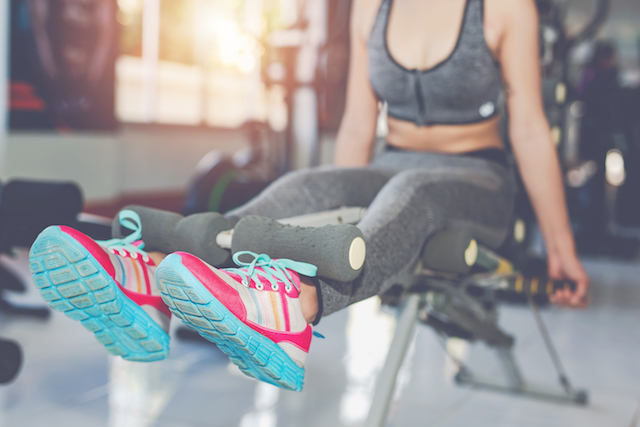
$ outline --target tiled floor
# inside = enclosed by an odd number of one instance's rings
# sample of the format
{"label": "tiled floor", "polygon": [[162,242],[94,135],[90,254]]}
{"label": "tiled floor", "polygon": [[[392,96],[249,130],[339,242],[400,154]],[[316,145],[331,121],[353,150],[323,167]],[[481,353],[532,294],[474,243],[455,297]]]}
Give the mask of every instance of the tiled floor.
{"label": "tiled floor", "polygon": [[[0,426],[20,427],[25,426],[195,427],[204,426],[265,427],[284,426],[335,427],[360,425],[368,410],[376,374],[385,357],[394,321],[390,314],[379,311],[373,299],[326,318],[317,329],[328,338],[314,340],[308,363],[305,390],[301,393],[283,391],[247,378],[230,366],[222,353],[210,344],[180,341],[173,336],[171,357],[166,361],[149,364],[128,363],[108,356],[100,345],[78,324],[55,312],[47,322],[0,315],[0,337],[19,339],[25,355],[24,367],[15,383],[0,387]],[[554,308],[544,309],[543,315],[569,376],[576,386],[590,389],[591,404],[587,407],[560,404],[456,386],[452,379],[453,365],[444,355],[442,345],[430,329],[421,326],[399,376],[396,398],[389,419],[391,426],[486,427],[563,426],[640,427],[640,263],[589,261],[587,267],[593,278],[593,304],[586,312]],[[531,313],[525,307],[503,306],[500,323],[517,337],[516,354],[526,378],[555,385],[556,377]],[[491,352],[481,345],[457,346],[460,354],[468,353],[468,363],[475,371],[499,375],[498,365]],[[38,302],[37,295],[30,294],[13,300]]]}

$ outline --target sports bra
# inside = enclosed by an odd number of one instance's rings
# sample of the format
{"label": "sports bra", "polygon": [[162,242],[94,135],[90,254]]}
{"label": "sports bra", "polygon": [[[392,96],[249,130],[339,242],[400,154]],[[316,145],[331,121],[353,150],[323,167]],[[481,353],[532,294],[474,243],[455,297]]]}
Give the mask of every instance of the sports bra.
{"label": "sports bra", "polygon": [[369,73],[372,86],[378,99],[388,104],[388,115],[398,119],[413,122],[418,126],[470,124],[487,120],[498,114],[498,105],[502,90],[502,83],[500,69],[487,45],[484,35],[484,0],[467,0],[457,43],[449,57],[431,68],[422,70],[406,68],[396,62],[389,51],[387,41],[387,29],[393,0],[383,0],[368,40],[369,64]]}

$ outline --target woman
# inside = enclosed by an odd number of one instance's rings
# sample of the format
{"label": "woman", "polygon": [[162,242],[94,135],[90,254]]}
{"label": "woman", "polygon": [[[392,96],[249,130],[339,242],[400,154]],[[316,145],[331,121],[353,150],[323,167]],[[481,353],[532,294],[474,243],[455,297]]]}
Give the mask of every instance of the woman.
{"label": "woman", "polygon": [[[311,323],[350,304],[385,291],[414,264],[426,240],[441,227],[460,225],[470,227],[480,241],[496,247],[505,238],[515,189],[498,132],[498,104],[501,93],[505,94],[514,154],[537,215],[547,249],[550,277],[576,281],[576,292],[560,291],[553,296],[555,303],[583,307],[589,280],[577,257],[567,214],[559,165],[541,103],[537,17],[533,0],[396,0],[355,0],[351,26],[352,48],[346,109],[336,142],[335,167],[294,172],[278,180],[253,201],[225,216],[175,218],[167,214],[150,221],[149,210],[124,211],[123,224],[137,232],[126,239],[97,244],[62,226],[45,230],[32,249],[32,270],[48,298],[71,317],[82,321],[111,352],[133,360],[150,360],[164,356],[169,342],[145,315],[163,311],[163,300],[171,311],[219,346],[247,374],[285,388],[301,390],[304,374],[304,364],[312,336]],[[344,205],[368,206],[367,215],[358,225],[366,238],[368,253],[362,273],[354,282],[344,283],[314,277],[314,266],[254,254],[254,260],[239,269],[219,270],[194,255],[207,258],[207,250],[197,248],[165,257],[164,253],[188,249],[193,244],[166,230],[198,226],[205,234],[204,221],[228,220],[230,225],[248,214],[279,218],[333,208]],[[67,295],[49,294],[48,281],[66,283],[54,275],[62,261],[57,256],[49,268],[46,257],[57,253],[80,255],[65,257],[83,278],[98,274],[100,281],[87,283],[85,294],[76,288]],[[371,160],[379,100],[387,101],[389,133],[385,152]],[[131,269],[144,262],[146,288],[132,289]],[[140,237],[140,221],[149,250],[161,249],[163,253],[146,254],[129,243]],[[153,287],[155,267],[149,258],[160,262],[155,282],[163,295],[161,301]],[[88,314],[79,305],[91,303],[97,308]],[[105,309],[91,299],[110,301]],[[76,305],[71,298],[82,298]]]}

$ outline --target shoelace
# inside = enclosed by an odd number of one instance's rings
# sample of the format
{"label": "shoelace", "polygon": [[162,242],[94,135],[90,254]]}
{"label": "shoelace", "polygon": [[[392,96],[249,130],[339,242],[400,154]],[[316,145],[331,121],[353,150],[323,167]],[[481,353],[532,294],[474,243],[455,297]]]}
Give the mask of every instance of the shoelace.
{"label": "shoelace", "polygon": [[[242,277],[242,285],[249,287],[250,280],[253,280],[256,285],[256,289],[262,290],[264,287],[258,276],[262,276],[268,280],[273,291],[277,291],[279,288],[278,284],[275,280],[285,283],[285,288],[288,293],[293,286],[300,292],[300,287],[296,285],[291,276],[287,270],[293,270],[300,274],[310,277],[316,276],[317,267],[312,264],[285,259],[272,260],[268,255],[264,254],[259,255],[250,251],[240,251],[233,255],[233,261],[242,268],[229,268],[224,270],[228,272],[237,274]],[[251,262],[243,262],[238,258],[243,255],[247,255],[255,257]]]}
{"label": "shoelace", "polygon": [[127,256],[124,251],[128,251],[133,259],[137,259],[139,255],[142,256],[144,262],[148,262],[149,258],[146,252],[143,251],[144,243],[141,239],[142,238],[141,225],[141,220],[139,216],[135,211],[129,210],[123,210],[119,212],[119,222],[124,228],[134,231],[124,238],[114,238],[109,240],[99,241],[95,241],[99,244],[107,248],[113,252],[117,252],[123,256]]}

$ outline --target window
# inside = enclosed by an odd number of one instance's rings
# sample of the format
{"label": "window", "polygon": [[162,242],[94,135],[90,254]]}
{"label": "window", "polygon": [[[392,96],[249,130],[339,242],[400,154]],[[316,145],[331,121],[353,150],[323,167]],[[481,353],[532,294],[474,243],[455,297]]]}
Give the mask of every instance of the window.
{"label": "window", "polygon": [[284,27],[287,17],[284,11],[295,5],[296,1],[284,0],[118,0],[118,20],[122,26],[121,39],[121,54],[116,63],[116,115],[122,122],[136,122],[235,127],[249,119],[268,120],[282,127],[282,121],[287,121],[283,89],[276,87],[267,89],[261,79],[261,61],[264,55],[264,40],[268,31]]}

